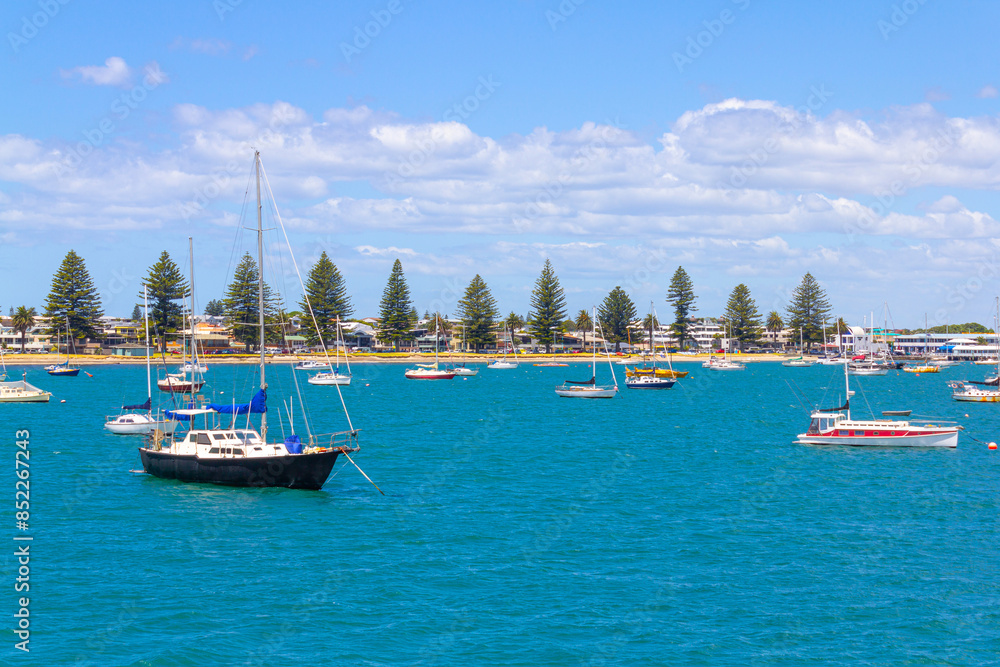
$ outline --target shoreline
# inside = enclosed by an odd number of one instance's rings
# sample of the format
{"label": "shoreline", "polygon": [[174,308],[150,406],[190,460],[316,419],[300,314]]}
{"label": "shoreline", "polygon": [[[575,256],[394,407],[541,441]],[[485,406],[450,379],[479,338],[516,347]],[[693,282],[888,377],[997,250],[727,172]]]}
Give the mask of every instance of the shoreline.
{"label": "shoreline", "polygon": [[[419,354],[387,353],[350,354],[349,359],[351,364],[393,363],[404,364],[433,362],[433,353]],[[80,366],[145,364],[145,357],[130,357],[110,355],[69,355],[70,364]],[[44,354],[12,354],[4,352],[4,361],[9,366],[44,366],[61,363],[67,359],[66,355]],[[520,363],[527,364],[550,361],[575,362],[590,362],[592,356],[585,354],[545,354],[507,355]],[[199,358],[199,362],[209,365],[242,365],[259,363],[259,355],[208,355]],[[442,364],[484,364],[501,359],[503,355],[468,354],[463,357],[438,355],[438,361]],[[305,360],[314,361],[323,360],[323,355],[268,355],[266,364],[293,364]],[[745,362],[779,362],[789,357],[785,355],[767,354],[738,354],[730,356]],[[711,357],[722,357],[718,354],[700,353],[696,355],[674,355],[671,363],[703,362]],[[186,360],[177,355],[169,355],[165,362],[159,358],[151,359],[151,365],[156,366],[182,364]],[[641,355],[612,355],[612,361],[627,360],[631,363],[641,364],[645,361]],[[656,357],[657,362],[666,362],[666,358]]]}

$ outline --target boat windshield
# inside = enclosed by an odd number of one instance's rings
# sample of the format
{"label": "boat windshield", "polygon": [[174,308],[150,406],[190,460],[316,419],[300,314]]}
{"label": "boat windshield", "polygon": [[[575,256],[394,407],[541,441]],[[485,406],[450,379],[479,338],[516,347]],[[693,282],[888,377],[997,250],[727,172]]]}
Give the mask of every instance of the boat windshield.
{"label": "boat windshield", "polygon": [[832,428],[835,420],[831,417],[813,417],[810,422],[810,423],[807,433],[816,434],[824,432]]}

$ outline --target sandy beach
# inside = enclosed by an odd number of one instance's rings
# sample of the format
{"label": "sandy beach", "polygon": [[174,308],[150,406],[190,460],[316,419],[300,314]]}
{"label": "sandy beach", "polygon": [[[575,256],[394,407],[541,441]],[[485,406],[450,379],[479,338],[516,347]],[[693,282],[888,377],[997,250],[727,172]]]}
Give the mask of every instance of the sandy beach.
{"label": "sandy beach", "polygon": [[[434,361],[433,353],[417,354],[395,353],[351,353],[349,359],[351,364],[378,363],[425,363]],[[45,366],[66,361],[66,355],[44,354],[25,354],[4,352],[5,363],[11,366]],[[131,357],[108,355],[69,355],[71,364],[80,366],[118,364],[145,364],[145,357]],[[516,358],[518,362],[527,364],[550,361],[573,362],[590,362],[590,354],[519,354]],[[207,364],[255,364],[259,362],[259,356],[255,354],[211,355],[200,357],[201,362]],[[439,355],[439,363],[460,363],[485,364],[503,357],[501,355],[466,354],[464,358],[460,355]],[[267,364],[289,364],[304,360],[322,360],[324,356],[317,354],[299,355],[267,355]],[[743,362],[780,362],[786,356],[774,354],[736,354],[731,356]],[[673,363],[702,362],[711,356],[720,357],[724,355],[702,353],[697,355],[672,355]],[[152,359],[153,365],[170,365],[184,363],[179,355],[168,354],[164,360],[159,357]],[[612,361],[626,360],[636,363],[644,363],[641,355],[612,355]],[[656,362],[666,362],[663,358],[657,356]]]}

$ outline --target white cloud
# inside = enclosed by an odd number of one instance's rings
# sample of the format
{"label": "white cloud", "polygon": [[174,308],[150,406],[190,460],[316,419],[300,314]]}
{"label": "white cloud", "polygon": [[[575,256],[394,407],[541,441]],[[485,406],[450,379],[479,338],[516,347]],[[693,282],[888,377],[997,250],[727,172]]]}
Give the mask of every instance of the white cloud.
{"label": "white cloud", "polygon": [[[767,101],[731,99],[686,112],[652,145],[618,126],[589,123],[562,133],[539,127],[525,135],[485,137],[459,122],[420,122],[364,107],[329,109],[318,119],[286,101],[220,110],[178,104],[171,118],[176,141],[156,150],[107,142],[72,160],[80,145],[17,135],[0,136],[0,180],[15,184],[0,203],[0,233],[31,227],[44,230],[147,230],[186,225],[232,230],[246,189],[252,147],[260,150],[283,217],[293,233],[340,240],[351,269],[384,271],[384,262],[405,257],[407,271],[429,276],[520,275],[527,288],[547,256],[577,289],[598,291],[620,283],[659,293],[662,273],[682,263],[711,285],[753,280],[771,290],[757,302],[777,300],[787,281],[807,271],[832,277],[831,287],[864,295],[912,270],[914,283],[943,302],[963,271],[966,251],[975,263],[1000,235],[1000,224],[987,212],[972,210],[962,201],[965,191],[1000,189],[1000,121],[993,116],[954,119],[925,104],[889,109],[872,118],[832,109],[822,117]],[[723,301],[730,286],[705,295]]]}
{"label": "white cloud", "polygon": [[75,78],[85,83],[96,85],[104,85],[124,87],[130,84],[132,76],[132,71],[121,57],[113,56],[108,58],[103,66],[81,66],[62,71],[63,78]]}
{"label": "white cloud", "polygon": [[995,99],[1000,96],[1000,91],[998,91],[997,87],[991,84],[987,84],[977,92],[976,96],[983,99]]}

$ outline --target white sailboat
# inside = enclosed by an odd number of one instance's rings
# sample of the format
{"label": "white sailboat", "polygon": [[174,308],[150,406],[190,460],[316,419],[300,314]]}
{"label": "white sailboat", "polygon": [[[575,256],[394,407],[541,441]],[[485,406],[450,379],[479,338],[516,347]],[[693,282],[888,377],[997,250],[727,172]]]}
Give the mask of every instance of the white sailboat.
{"label": "white sailboat", "polygon": [[845,389],[848,397],[843,407],[813,411],[807,432],[797,436],[797,444],[891,447],[957,447],[958,431],[963,428],[953,422],[943,421],[901,421],[886,419],[856,420],[851,418],[850,401],[849,373],[845,365]]}
{"label": "white sailboat", "polygon": [[148,295],[147,288],[144,284],[144,312],[145,344],[147,379],[147,400],[144,404],[122,406],[122,410],[136,410],[140,412],[132,412],[107,418],[104,427],[110,432],[121,435],[153,433],[157,429],[168,435],[176,428],[177,421],[154,414],[152,410],[151,397],[151,373],[149,349],[148,302]]}
{"label": "white sailboat", "polygon": [[[487,368],[497,370],[514,369],[518,368],[518,363],[516,360],[516,350],[515,353],[515,361],[513,362],[507,361],[508,335],[508,330],[505,323],[504,327],[503,354],[502,360],[495,360],[487,364]],[[512,338],[512,334],[510,345],[513,350]]]}
{"label": "white sailboat", "polygon": [[157,380],[157,386],[159,390],[171,393],[188,393],[193,394],[199,391],[204,386],[205,382],[200,376],[199,366],[194,338],[193,318],[194,308],[194,275],[193,238],[189,236],[191,314],[192,350],[192,359],[188,366],[192,369],[189,373],[182,370],[176,373],[169,373],[163,378]]}
{"label": "white sailboat", "polygon": [[[331,369],[318,373],[308,378],[308,383],[315,385],[336,385],[345,386],[351,384],[352,377],[349,365],[349,359],[343,343],[342,333],[340,321],[338,316],[336,322],[336,332],[337,336],[335,358],[336,362],[336,366],[332,368],[328,354],[328,350],[324,343],[323,348],[326,359],[326,368]],[[340,355],[340,350],[344,346],[344,352],[346,372],[341,372],[339,359]]]}
{"label": "white sailboat", "polygon": [[799,326],[800,338],[799,356],[786,359],[781,362],[784,367],[811,367],[817,363],[812,360],[805,359],[803,355],[804,349],[802,327]]}
{"label": "white sailboat", "polygon": [[612,398],[617,395],[619,389],[612,364],[610,355],[607,349],[607,344],[602,331],[602,338],[610,372],[614,382],[614,386],[606,385],[602,386],[596,384],[596,324],[597,316],[595,307],[592,319],[593,334],[595,343],[593,347],[592,364],[592,376],[590,380],[584,381],[564,381],[563,385],[556,387],[554,392],[560,397],[583,398]]}
{"label": "white sailboat", "polygon": [[451,370],[439,367],[438,356],[439,333],[437,317],[435,315],[435,360],[433,364],[417,364],[415,368],[407,369],[403,375],[408,379],[435,380],[450,380],[454,378],[456,374]]}
{"label": "white sailboat", "polygon": [[465,362],[467,347],[465,332],[466,328],[465,322],[463,320],[462,327],[462,341],[463,345],[462,356],[462,360],[461,364],[454,364],[447,366],[448,369],[453,371],[456,376],[472,377],[478,375],[478,369],[468,367]]}
{"label": "white sailboat", "polygon": [[[745,364],[738,362],[729,359],[729,352],[730,342],[728,338],[724,353],[724,360],[719,360],[710,358],[708,365],[702,365],[712,371],[732,371],[745,370]],[[731,336],[729,324],[727,321],[727,336]]]}
{"label": "white sailboat", "polygon": [[[81,369],[78,367],[71,367],[69,364],[69,357],[70,347],[73,340],[68,313],[66,318],[67,340],[67,358],[63,363],[49,365],[44,368],[49,374],[54,376],[75,377],[78,375]],[[59,343],[59,336],[57,332],[57,347]]]}

